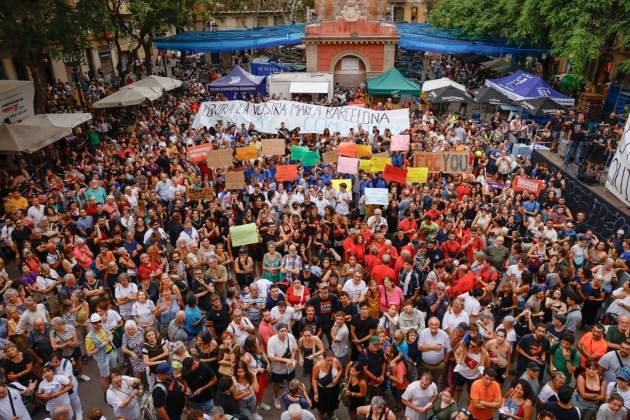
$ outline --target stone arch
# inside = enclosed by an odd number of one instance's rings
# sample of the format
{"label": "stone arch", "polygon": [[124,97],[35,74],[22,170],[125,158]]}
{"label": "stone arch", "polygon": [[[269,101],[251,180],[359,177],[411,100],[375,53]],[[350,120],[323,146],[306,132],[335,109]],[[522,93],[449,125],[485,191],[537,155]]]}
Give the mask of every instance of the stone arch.
{"label": "stone arch", "polygon": [[334,74],[336,67],[340,60],[347,57],[354,57],[359,59],[363,64],[365,68],[365,72],[367,73],[371,72],[369,61],[365,55],[357,51],[349,50],[351,51],[344,51],[337,54],[331,61],[330,68],[330,72]]}

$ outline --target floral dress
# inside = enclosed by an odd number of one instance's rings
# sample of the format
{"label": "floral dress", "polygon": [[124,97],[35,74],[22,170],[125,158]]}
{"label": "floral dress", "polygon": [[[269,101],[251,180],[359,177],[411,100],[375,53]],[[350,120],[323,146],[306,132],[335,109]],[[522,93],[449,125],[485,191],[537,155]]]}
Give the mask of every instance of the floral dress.
{"label": "floral dress", "polygon": [[139,327],[135,335],[131,336],[126,332],[123,334],[122,345],[128,349],[136,354],[137,358],[130,358],[130,361],[133,371],[137,373],[145,371],[145,366],[143,360],[143,355],[142,350],[144,343],[144,335],[143,330]]}

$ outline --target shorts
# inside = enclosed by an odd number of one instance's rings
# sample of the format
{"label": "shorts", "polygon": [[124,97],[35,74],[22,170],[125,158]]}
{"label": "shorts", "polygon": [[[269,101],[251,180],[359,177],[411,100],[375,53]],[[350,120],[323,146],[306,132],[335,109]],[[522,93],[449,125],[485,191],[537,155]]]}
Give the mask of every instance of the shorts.
{"label": "shorts", "polygon": [[472,383],[476,379],[467,379],[457,372],[454,372],[453,379],[455,386],[460,387],[464,386],[465,385],[466,387],[470,387]]}
{"label": "shorts", "polygon": [[212,408],[214,407],[214,403],[212,399],[209,400],[204,402],[196,402],[189,400],[188,401],[189,406],[192,408],[198,409],[204,412],[205,413],[209,413]]}
{"label": "shorts", "polygon": [[287,383],[291,381],[291,380],[295,378],[295,370],[292,371],[285,374],[283,374],[271,373],[271,382],[273,383],[280,384],[286,381]]}
{"label": "shorts", "polygon": [[109,353],[105,355],[105,360],[101,362],[97,360],[97,365],[99,372],[101,378],[109,377],[110,373],[110,369],[116,367],[118,361],[117,352],[116,348]]}

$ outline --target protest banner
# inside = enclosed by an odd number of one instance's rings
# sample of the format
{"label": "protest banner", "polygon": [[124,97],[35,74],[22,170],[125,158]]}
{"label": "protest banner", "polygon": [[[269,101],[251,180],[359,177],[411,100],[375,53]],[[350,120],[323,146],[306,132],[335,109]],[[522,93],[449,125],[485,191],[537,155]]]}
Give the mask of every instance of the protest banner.
{"label": "protest banner", "polygon": [[259,237],[255,223],[246,224],[237,226],[231,226],[229,230],[231,242],[233,247],[239,246],[257,243],[259,243]]}
{"label": "protest banner", "polygon": [[301,161],[304,154],[304,153],[309,152],[309,148],[305,146],[292,145],[291,148],[290,159],[296,161]]}
{"label": "protest banner", "polygon": [[356,145],[356,157],[358,158],[371,157],[372,155],[372,147],[369,145]]}
{"label": "protest banner", "polygon": [[251,145],[249,146],[239,147],[235,148],[236,154],[236,159],[241,161],[246,160],[257,159],[258,155],[257,149],[255,145]]}
{"label": "protest banner", "polygon": [[621,143],[618,147],[611,161],[608,172],[606,183],[606,188],[627,206],[630,207],[630,118],[628,118],[621,139]]}
{"label": "protest banner", "polygon": [[348,135],[351,129],[356,129],[360,123],[363,127],[377,127],[381,133],[388,129],[394,134],[398,134],[410,128],[409,121],[409,111],[405,108],[394,110],[373,110],[368,108],[352,106],[328,107],[292,101],[275,100],[259,103],[252,103],[239,100],[235,101],[212,101],[202,103],[193,122],[193,128],[210,127],[222,120],[224,124],[249,125],[253,123],[258,131],[265,133],[276,133],[284,121],[287,129],[292,130],[299,127],[302,133],[323,133],[326,128],[332,133],[339,131],[342,135]]}
{"label": "protest banner", "polygon": [[533,193],[537,195],[539,194],[543,187],[542,181],[520,176],[515,176],[513,180],[512,188],[513,188],[515,192],[525,191]]}
{"label": "protest banner", "polygon": [[355,175],[358,173],[358,163],[359,159],[341,156],[339,156],[337,166],[337,172],[340,173]]}
{"label": "protest banner", "polygon": [[276,165],[276,171],[275,178],[277,182],[294,181],[298,178],[298,165],[292,164],[294,165]]}
{"label": "protest banner", "polygon": [[427,183],[428,177],[429,169],[425,167],[421,168],[409,167],[411,168],[407,168],[407,181],[413,183]]}
{"label": "protest banner", "polygon": [[225,190],[239,190],[245,188],[245,183],[244,172],[240,171],[232,171],[224,173],[225,185]]}
{"label": "protest banner", "polygon": [[384,170],[383,179],[391,182],[395,182],[403,185],[406,183],[407,173],[407,169],[397,167],[387,164]]}
{"label": "protest banner", "polygon": [[229,148],[224,149],[220,149],[214,150],[207,152],[207,156],[206,163],[209,169],[219,169],[224,168],[231,167],[233,163],[233,149]]}
{"label": "protest banner", "polygon": [[275,139],[266,139],[262,140],[262,154],[264,157],[283,156],[285,153],[285,140],[280,138]]}
{"label": "protest banner", "polygon": [[408,151],[410,147],[410,136],[408,135],[393,135],[391,141],[391,145],[390,149],[392,152],[395,151]]}
{"label": "protest banner", "polygon": [[352,191],[352,187],[353,183],[352,184],[352,179],[332,179],[331,182],[334,189],[338,191],[340,190],[340,184],[345,182],[346,186],[346,191]]}
{"label": "protest banner", "polygon": [[210,200],[214,199],[215,195],[214,189],[209,187],[198,189],[188,188],[186,191],[186,199],[189,201],[193,201]]}
{"label": "protest banner", "polygon": [[391,164],[391,158],[389,157],[373,157],[371,160],[370,171],[371,173],[382,172],[385,170],[385,166],[389,164]]}
{"label": "protest banner", "polygon": [[320,156],[318,151],[306,151],[308,152],[303,152],[301,161],[302,161],[303,166],[305,166],[309,167],[317,165],[320,161]]}
{"label": "protest banner", "polygon": [[336,151],[328,151],[330,152],[326,152],[322,153],[322,159],[324,163],[329,164],[336,163],[340,154]]}
{"label": "protest banner", "polygon": [[3,123],[7,121],[12,122],[17,122],[31,116],[35,115],[34,108],[35,86],[33,81],[11,80],[0,80],[0,121]]}
{"label": "protest banner", "polygon": [[389,201],[388,188],[365,188],[365,205],[388,205]]}
{"label": "protest banner", "polygon": [[357,146],[355,143],[349,142],[341,142],[337,147],[337,151],[341,156],[352,157],[357,157]]}
{"label": "protest banner", "polygon": [[434,153],[428,152],[414,152],[414,167],[428,167],[430,173],[438,173],[440,172],[452,174],[466,174],[472,172],[473,167],[470,163],[470,154],[467,152],[438,152]]}
{"label": "protest banner", "polygon": [[212,144],[209,143],[196,146],[192,146],[187,148],[188,156],[188,160],[193,163],[199,163],[205,161],[207,158],[208,152],[212,150]]}

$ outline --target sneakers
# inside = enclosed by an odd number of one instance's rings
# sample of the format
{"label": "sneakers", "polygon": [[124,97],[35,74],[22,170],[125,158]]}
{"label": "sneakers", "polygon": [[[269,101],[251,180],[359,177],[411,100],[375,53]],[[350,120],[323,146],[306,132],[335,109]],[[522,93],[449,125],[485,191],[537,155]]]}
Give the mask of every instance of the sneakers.
{"label": "sneakers", "polygon": [[88,376],[84,374],[82,374],[78,376],[78,379],[82,381],[87,382],[91,380],[92,379]]}
{"label": "sneakers", "polygon": [[269,411],[271,410],[271,406],[263,402],[261,402],[258,407],[264,411]]}
{"label": "sneakers", "polygon": [[279,410],[283,407],[282,406],[279,398],[274,397],[274,407]]}

